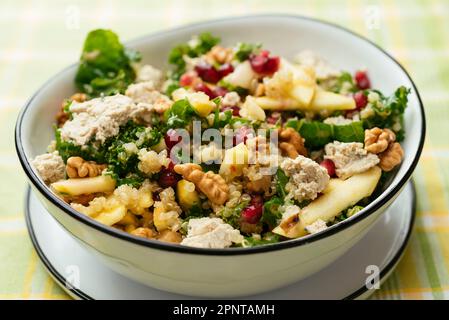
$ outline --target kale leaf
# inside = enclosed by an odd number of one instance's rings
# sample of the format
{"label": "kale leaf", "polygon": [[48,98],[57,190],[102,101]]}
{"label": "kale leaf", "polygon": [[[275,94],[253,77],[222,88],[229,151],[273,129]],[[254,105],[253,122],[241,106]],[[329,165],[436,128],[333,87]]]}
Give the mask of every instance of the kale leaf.
{"label": "kale leaf", "polygon": [[280,236],[271,232],[268,232],[263,235],[261,239],[257,239],[251,236],[245,237],[245,238],[242,243],[243,248],[244,247],[252,247],[257,246],[270,244],[279,242],[282,238]]}
{"label": "kale leaf", "polygon": [[239,44],[238,42],[236,49],[235,56],[238,61],[242,62],[248,59],[251,54],[256,52],[257,50],[261,48],[261,44],[240,43]]}
{"label": "kale leaf", "polygon": [[288,183],[289,179],[282,169],[278,168],[276,174],[277,182],[276,187],[276,191],[278,195],[282,198],[286,198],[285,197],[287,194],[287,192],[285,188],[287,183]]}
{"label": "kale leaf", "polygon": [[320,121],[310,121],[303,119],[299,120],[295,119],[290,119],[286,124],[287,127],[291,127],[298,131],[305,140],[306,147],[313,149],[318,149],[335,140],[343,142],[364,142],[364,125],[362,121],[354,121],[346,125],[337,125],[327,124]]}
{"label": "kale leaf", "polygon": [[282,214],[279,209],[283,204],[284,202],[281,198],[277,197],[272,197],[269,201],[265,202],[264,207],[263,214],[261,220],[263,223],[267,224],[270,229],[272,229],[278,225],[278,220],[282,218]]}
{"label": "kale leaf", "polygon": [[167,128],[185,128],[189,124],[193,117],[198,116],[195,110],[187,99],[182,99],[177,101],[165,112],[164,117],[166,124]]}
{"label": "kale leaf", "polygon": [[75,83],[79,90],[87,94],[91,97],[96,97],[102,95],[111,95],[124,92],[129,84],[133,82],[136,75],[130,63],[139,61],[141,57],[139,53],[130,49],[126,49],[120,42],[118,36],[110,30],[98,29],[90,32],[85,41],[77,73],[75,79]]}
{"label": "kale leaf", "polygon": [[373,114],[364,119],[362,115],[365,128],[374,128],[372,127],[388,128],[395,132],[396,136],[396,140],[400,142],[404,139],[405,133],[403,122],[403,115],[408,103],[408,95],[411,90],[403,86],[401,86],[396,90],[394,94],[389,97],[385,97],[381,92],[375,91],[380,97],[379,101],[375,103],[371,103],[367,106],[372,108]]}

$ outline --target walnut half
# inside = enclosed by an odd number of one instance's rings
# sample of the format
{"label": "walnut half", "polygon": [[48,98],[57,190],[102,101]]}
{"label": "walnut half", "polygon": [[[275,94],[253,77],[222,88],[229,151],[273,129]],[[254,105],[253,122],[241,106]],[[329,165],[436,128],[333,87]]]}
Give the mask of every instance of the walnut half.
{"label": "walnut half", "polygon": [[225,203],[229,197],[229,188],[224,179],[220,175],[215,173],[211,171],[204,173],[199,165],[191,163],[185,164],[179,164],[174,167],[175,172],[183,176],[183,178],[195,184],[196,187],[207,196],[210,201],[215,204],[221,205]]}
{"label": "walnut half", "polygon": [[403,150],[401,146],[398,142],[395,142],[396,138],[395,134],[392,130],[388,129],[383,129],[376,127],[374,128],[365,130],[365,150],[373,154],[377,154],[380,160],[379,165],[383,171],[389,172],[395,167],[401,163],[404,154]]}
{"label": "walnut half", "polygon": [[382,170],[387,172],[392,170],[395,167],[401,163],[404,152],[401,146],[398,142],[394,142],[387,148],[388,149],[380,154],[379,155],[380,161],[379,166],[380,166]]}
{"label": "walnut half", "polygon": [[284,155],[285,153],[289,157],[295,159],[299,155],[307,156],[307,150],[304,145],[304,140],[298,132],[292,128],[280,128],[279,131],[279,142],[280,140],[279,147]]}
{"label": "walnut half", "polygon": [[67,161],[66,170],[68,177],[71,178],[95,177],[101,174],[103,170],[108,166],[104,164],[98,164],[93,161],[86,161],[80,157],[70,157]]}
{"label": "walnut half", "polygon": [[389,129],[381,129],[377,127],[365,130],[365,149],[369,152],[374,154],[378,154],[384,151],[388,148],[389,144],[393,143],[396,139],[395,133]]}

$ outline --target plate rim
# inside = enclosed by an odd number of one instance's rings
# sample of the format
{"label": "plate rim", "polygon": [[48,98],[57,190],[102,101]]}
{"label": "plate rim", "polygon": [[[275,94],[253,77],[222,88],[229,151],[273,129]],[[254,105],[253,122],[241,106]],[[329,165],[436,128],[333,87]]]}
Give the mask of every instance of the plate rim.
{"label": "plate rim", "polygon": [[423,149],[426,132],[426,121],[423,103],[416,85],[406,69],[389,53],[371,40],[347,28],[332,22],[310,17],[290,14],[258,14],[233,17],[227,17],[188,24],[148,34],[125,43],[130,44],[136,43],[146,38],[161,36],[185,28],[191,28],[197,26],[205,26],[217,22],[242,20],[256,18],[286,18],[310,21],[329,26],[343,31],[370,44],[394,62],[404,73],[409,80],[416,94],[421,120],[421,132],[417,150],[412,162],[402,178],[389,192],[383,192],[366,208],[366,212],[355,216],[331,227],[326,231],[305,237],[270,245],[255,247],[224,249],[196,248],[164,243],[154,240],[140,238],[106,226],[79,213],[52,193],[42,182],[32,168],[21,143],[21,129],[24,115],[38,93],[56,78],[77,64],[72,64],[58,72],[48,80],[34,93],[21,110],[17,119],[15,130],[15,145],[18,157],[23,169],[29,180],[43,196],[60,210],[89,227],[93,228],[110,236],[139,245],[159,250],[204,255],[229,255],[252,254],[286,249],[305,245],[328,237],[357,223],[375,212],[393,198],[409,180],[417,165]]}
{"label": "plate rim", "polygon": [[[95,300],[95,299],[81,290],[76,288],[69,288],[65,285],[67,282],[66,278],[62,275],[59,272],[52,264],[45,254],[38,241],[35,233],[31,219],[30,201],[31,189],[29,185],[25,194],[24,208],[25,206],[25,221],[29,236],[33,246],[38,256],[44,267],[49,274],[65,292],[73,298],[85,300]],[[406,235],[400,247],[388,263],[381,271],[379,276],[380,282],[385,281],[395,268],[401,259],[409,242],[414,227],[416,216],[416,211],[417,199],[416,188],[414,180],[410,180],[408,183],[411,187],[411,196],[412,200],[411,211],[411,216]],[[352,293],[341,299],[342,300],[354,300],[368,293],[370,290],[364,285]],[[374,293],[375,292],[369,293],[367,297]]]}

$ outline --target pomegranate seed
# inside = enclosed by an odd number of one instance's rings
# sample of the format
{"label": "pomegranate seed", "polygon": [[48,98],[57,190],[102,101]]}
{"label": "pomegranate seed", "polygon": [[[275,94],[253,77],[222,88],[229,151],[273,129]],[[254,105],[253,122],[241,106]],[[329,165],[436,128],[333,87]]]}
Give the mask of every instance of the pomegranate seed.
{"label": "pomegranate seed", "polygon": [[181,180],[181,176],[177,174],[174,170],[175,165],[171,160],[167,168],[163,168],[160,172],[158,182],[160,186],[164,188],[173,187],[176,185],[179,180]]}
{"label": "pomegranate seed", "polygon": [[187,72],[188,73],[184,73],[180,78],[179,82],[180,86],[184,86],[183,87],[192,85],[193,81],[195,77],[196,73],[194,74]]}
{"label": "pomegranate seed", "polygon": [[159,193],[155,193],[157,192],[153,193],[152,197],[154,201],[160,201],[160,197]]}
{"label": "pomegranate seed", "polygon": [[205,63],[201,63],[196,66],[195,65],[195,70],[198,74],[200,78],[207,82],[212,83],[217,83],[221,78],[220,74],[212,65]]}
{"label": "pomegranate seed", "polygon": [[364,91],[357,91],[359,92],[355,93],[353,97],[355,101],[356,107],[356,109],[360,110],[366,106],[368,102],[368,98],[367,97],[363,92]]}
{"label": "pomegranate seed", "polygon": [[319,164],[328,170],[327,171],[329,176],[331,177],[335,176],[335,165],[333,161],[329,159],[325,159]]}
{"label": "pomegranate seed", "polygon": [[222,78],[231,73],[234,71],[234,67],[230,64],[228,63],[224,63],[226,64],[221,65],[218,70],[220,77]]}
{"label": "pomegranate seed", "polygon": [[168,150],[168,152],[170,152],[172,148],[182,140],[182,137],[173,129],[169,129],[165,135],[164,138],[164,140]]}
{"label": "pomegranate seed", "polygon": [[239,116],[239,114],[240,108],[236,106],[226,106],[221,109],[221,111],[233,110],[232,111],[232,115],[235,116]]}
{"label": "pomegranate seed", "polygon": [[228,94],[228,92],[225,88],[217,86],[218,87],[216,87],[212,90],[213,96],[213,98],[219,97],[219,96],[223,97],[227,92]]}
{"label": "pomegranate seed", "polygon": [[160,173],[158,181],[159,185],[164,188],[172,187],[176,186],[177,182],[181,179],[180,178],[176,173],[163,169]]}
{"label": "pomegranate seed", "polygon": [[253,224],[257,223],[260,219],[263,213],[263,206],[259,206],[251,205],[242,210],[241,216],[243,221],[249,223]]}
{"label": "pomegranate seed", "polygon": [[197,83],[194,88],[195,91],[199,91],[203,92],[209,96],[209,98],[213,99],[214,98],[214,94],[210,88],[204,83],[200,82],[201,83]]}
{"label": "pomegranate seed", "polygon": [[355,80],[357,87],[361,90],[369,89],[371,86],[370,81],[366,72],[367,71],[357,71],[355,74]]}
{"label": "pomegranate seed", "polygon": [[265,75],[273,74],[275,72],[279,69],[280,62],[280,58],[276,56],[274,57],[269,57],[269,52],[265,50],[260,53],[261,54],[255,55],[251,55],[249,59],[250,59],[251,66],[253,70],[257,73]]}

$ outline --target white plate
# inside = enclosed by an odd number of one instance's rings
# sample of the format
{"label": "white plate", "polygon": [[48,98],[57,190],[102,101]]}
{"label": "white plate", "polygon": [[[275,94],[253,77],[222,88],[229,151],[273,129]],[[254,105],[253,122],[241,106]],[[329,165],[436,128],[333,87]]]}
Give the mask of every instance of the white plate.
{"label": "white plate", "polygon": [[[374,292],[365,286],[366,279],[372,273],[367,273],[368,266],[378,266],[380,273],[380,282],[384,281],[392,271],[400,259],[407,243],[413,225],[415,214],[415,193],[413,185],[410,181],[397,199],[383,215],[369,233],[344,255],[325,269],[299,282],[283,288],[263,294],[247,297],[247,299],[342,299],[365,298]],[[90,254],[47,212],[29,189],[26,198],[26,220],[31,239],[36,250],[45,267],[53,278],[74,298],[91,299],[193,299],[190,297],[169,293],[148,287],[128,279],[112,271],[106,267]],[[79,288],[66,288],[67,282],[77,283]]]}

